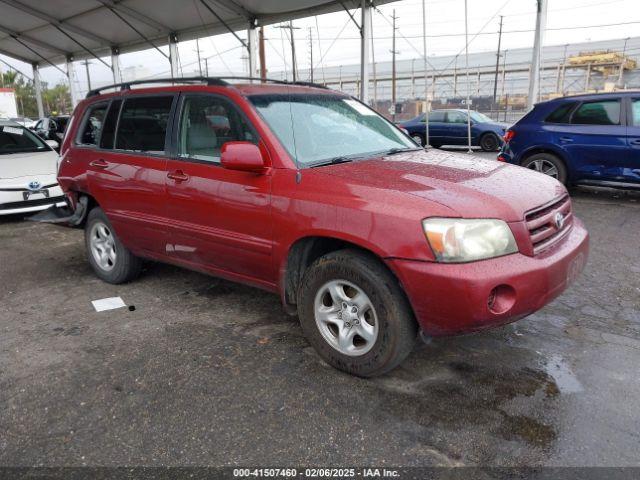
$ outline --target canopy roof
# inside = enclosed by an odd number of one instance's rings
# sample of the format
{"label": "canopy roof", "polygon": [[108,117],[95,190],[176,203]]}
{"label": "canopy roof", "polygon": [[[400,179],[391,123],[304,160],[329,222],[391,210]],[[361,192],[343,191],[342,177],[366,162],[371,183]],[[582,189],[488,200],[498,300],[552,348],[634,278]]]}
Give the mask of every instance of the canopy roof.
{"label": "canopy roof", "polygon": [[[214,35],[234,30],[246,30],[252,22],[264,25],[352,8],[359,8],[361,0],[77,0],[0,0],[0,53],[22,61],[42,65],[64,63],[69,55],[77,60],[95,55],[108,56],[114,46],[122,53],[167,45],[170,34],[175,34],[179,41]],[[376,0],[376,4],[390,3],[395,0]]]}

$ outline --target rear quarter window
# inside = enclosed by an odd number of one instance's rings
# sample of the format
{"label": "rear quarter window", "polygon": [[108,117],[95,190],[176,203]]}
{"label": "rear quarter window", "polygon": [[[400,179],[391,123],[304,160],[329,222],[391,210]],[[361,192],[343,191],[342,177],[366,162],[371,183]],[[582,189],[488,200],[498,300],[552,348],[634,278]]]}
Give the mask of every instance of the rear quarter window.
{"label": "rear quarter window", "polygon": [[552,123],[561,123],[565,124],[570,122],[571,113],[577,104],[577,102],[567,102],[562,104],[556,108],[545,118],[545,122]]}

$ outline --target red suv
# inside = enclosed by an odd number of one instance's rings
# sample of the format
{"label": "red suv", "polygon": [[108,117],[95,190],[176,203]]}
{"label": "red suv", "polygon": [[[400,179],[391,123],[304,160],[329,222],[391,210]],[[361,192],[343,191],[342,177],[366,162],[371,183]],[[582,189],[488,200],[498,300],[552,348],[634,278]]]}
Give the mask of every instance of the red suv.
{"label": "red suv", "polygon": [[573,213],[567,189],[553,178],[519,167],[462,155],[422,150],[398,128],[364,104],[345,94],[319,87],[282,83],[228,83],[221,79],[192,79],[181,85],[134,88],[125,84],[112,93],[91,92],[75,111],[62,146],[59,178],[76,224],[84,224],[88,259],[98,277],[110,283],[126,282],[138,276],[143,259],[171,263],[279,293],[286,312],[299,316],[303,331],[322,358],[335,367],[360,376],[374,376],[391,370],[409,354],[420,330],[428,337],[476,331],[512,322],[538,310],[562,292],[584,268],[588,252],[588,233]]}

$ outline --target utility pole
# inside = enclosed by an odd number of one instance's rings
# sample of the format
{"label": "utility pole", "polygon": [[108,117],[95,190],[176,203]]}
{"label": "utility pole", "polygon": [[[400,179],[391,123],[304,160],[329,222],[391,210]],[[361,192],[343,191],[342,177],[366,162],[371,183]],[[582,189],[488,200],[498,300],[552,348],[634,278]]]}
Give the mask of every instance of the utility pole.
{"label": "utility pole", "polygon": [[528,109],[531,110],[536,102],[538,102],[540,94],[540,76],[542,48],[543,39],[546,26],[547,0],[537,0],[537,4],[536,27],[534,41],[529,82],[528,103]]}
{"label": "utility pole", "polygon": [[497,91],[498,75],[501,52],[501,41],[503,26],[503,17],[501,14],[500,19],[499,28],[498,45],[496,57],[496,64],[494,80],[493,104],[493,108],[496,108],[497,95]]}
{"label": "utility pole", "polygon": [[208,58],[206,58],[204,59],[205,65],[205,73],[208,78],[209,75],[208,62]]}
{"label": "utility pole", "polygon": [[85,59],[84,63],[85,67],[86,74],[88,87],[88,91],[92,90],[91,89],[91,83],[89,67],[90,63],[88,59]]}
{"label": "utility pole", "polygon": [[392,121],[395,122],[396,116],[396,53],[396,19],[397,19],[394,8],[392,18],[393,22],[392,23],[393,32],[392,39],[392,51],[391,49],[392,57],[392,96],[391,107]]}
{"label": "utility pole", "polygon": [[198,64],[199,75],[202,76],[202,69],[200,51],[199,44],[199,40],[200,39],[196,38],[196,50],[197,54]]}
{"label": "utility pole", "polygon": [[279,28],[289,30],[290,34],[290,38],[292,61],[292,74],[293,82],[297,82],[297,73],[296,60],[295,47],[294,30],[300,29],[298,27],[294,27],[292,21],[289,21],[288,25],[281,25],[275,28]]}
{"label": "utility pole", "polygon": [[260,72],[260,77],[262,82],[266,81],[266,69],[265,48],[264,27],[261,26],[259,32],[259,50]]}
{"label": "utility pole", "polygon": [[314,82],[313,61],[313,44],[312,27],[308,27],[309,35],[309,39],[310,61],[310,82],[312,83]]}
{"label": "utility pole", "polygon": [[622,59],[620,67],[619,74],[618,85],[622,87],[623,85],[623,78],[624,70],[626,62],[625,55],[626,55],[627,43],[630,38],[628,36],[624,41],[624,45],[622,53]]}
{"label": "utility pole", "polygon": [[422,21],[423,25],[423,50],[424,90],[424,97],[425,131],[425,138],[424,147],[428,147],[430,142],[429,137],[429,114],[430,110],[429,105],[429,91],[427,69],[428,65],[427,54],[426,27],[426,0],[422,0],[422,9],[423,17]]}

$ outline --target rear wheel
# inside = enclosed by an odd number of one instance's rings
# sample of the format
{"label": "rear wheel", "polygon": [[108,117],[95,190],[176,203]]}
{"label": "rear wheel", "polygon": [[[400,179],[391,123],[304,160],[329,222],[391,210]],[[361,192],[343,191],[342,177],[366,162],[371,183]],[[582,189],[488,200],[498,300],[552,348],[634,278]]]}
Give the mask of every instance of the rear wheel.
{"label": "rear wheel", "polygon": [[542,153],[538,153],[526,158],[520,165],[552,177],[564,184],[567,182],[567,175],[566,168],[562,160],[551,153],[543,152]]}
{"label": "rear wheel", "polygon": [[114,284],[124,283],[137,277],[141,271],[142,261],[122,245],[105,214],[100,208],[95,208],[89,213],[85,227],[85,243],[89,262],[97,276],[106,282]]}
{"label": "rear wheel", "polygon": [[336,368],[358,376],[369,377],[379,375],[389,371],[401,363],[412,350],[418,331],[414,316],[406,298],[397,281],[377,259],[356,250],[342,250],[327,254],[314,262],[304,274],[298,300],[301,325],[307,338],[318,353],[325,361]]}
{"label": "rear wheel", "polygon": [[498,138],[496,134],[489,132],[483,134],[480,138],[480,146],[483,151],[488,152],[492,152],[498,149],[500,143]]}
{"label": "rear wheel", "polygon": [[424,146],[424,137],[418,134],[412,134],[411,137],[418,145],[423,146]]}

